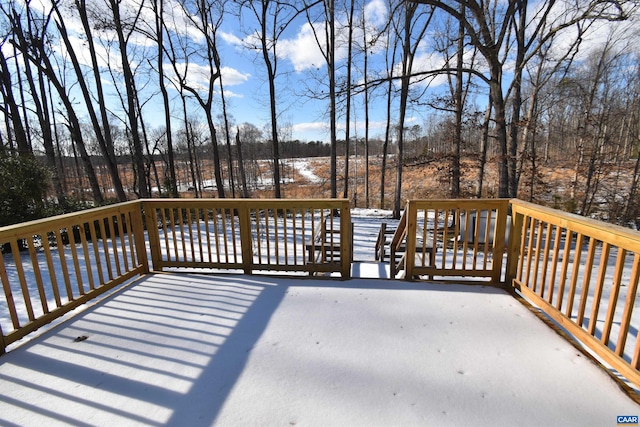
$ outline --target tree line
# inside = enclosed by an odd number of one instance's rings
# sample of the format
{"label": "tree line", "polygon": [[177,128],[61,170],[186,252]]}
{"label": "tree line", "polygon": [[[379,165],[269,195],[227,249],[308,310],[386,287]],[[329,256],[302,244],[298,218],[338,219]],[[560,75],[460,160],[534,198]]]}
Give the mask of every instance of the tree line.
{"label": "tree line", "polygon": [[[363,206],[385,206],[384,189],[394,185],[393,211],[398,217],[403,201],[403,171],[408,162],[435,159],[445,165],[448,197],[481,197],[487,195],[488,164],[497,168],[497,197],[519,197],[537,201],[546,188],[540,172],[544,165],[563,165],[573,175],[563,203],[567,209],[588,216],[607,204],[607,219],[626,224],[640,217],[638,197],[639,163],[640,60],[635,44],[636,1],[592,0],[574,3],[554,1],[328,0],[302,1],[246,0],[106,0],[10,1],[0,3],[0,116],[0,159],[15,168],[15,159],[44,158],[55,199],[62,203],[76,190],[98,204],[154,195],[179,196],[178,183],[187,181],[198,197],[206,180],[219,197],[248,197],[260,171],[257,159],[268,159],[274,197],[282,197],[283,157],[323,155],[330,158],[330,196],[350,196],[350,161],[356,152],[365,165]],[[230,93],[223,76],[230,59],[222,55],[223,27],[235,22],[245,36],[239,43],[251,56],[264,83],[261,95],[270,117],[263,129],[250,123],[236,124],[229,106]],[[305,96],[327,103],[328,144],[292,142],[290,125],[283,118],[289,96]],[[299,23],[305,23],[320,51],[323,63],[299,72],[308,74],[302,94],[290,95],[285,76],[293,71],[282,55],[283,43]],[[386,126],[377,133],[370,131],[373,105],[384,105]],[[377,183],[368,177],[373,155],[382,159]],[[162,126],[150,126],[151,105],[162,111]],[[409,119],[416,112],[430,118],[419,126]],[[213,176],[203,179],[204,163],[210,163]],[[470,175],[463,160],[472,158],[475,171]],[[395,183],[385,173],[393,166]],[[356,135],[356,116],[363,131]]]}

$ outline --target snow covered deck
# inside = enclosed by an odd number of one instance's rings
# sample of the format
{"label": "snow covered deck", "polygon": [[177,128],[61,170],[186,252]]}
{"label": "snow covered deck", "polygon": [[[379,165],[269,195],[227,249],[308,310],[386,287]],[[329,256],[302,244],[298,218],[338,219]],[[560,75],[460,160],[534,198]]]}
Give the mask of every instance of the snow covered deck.
{"label": "snow covered deck", "polygon": [[451,426],[554,426],[614,426],[618,415],[640,415],[640,407],[627,397],[610,377],[511,296],[494,287],[453,285],[360,279],[342,281],[222,275],[152,274],[98,303],[46,333],[0,358],[0,425],[131,425],[364,426],[414,425]]}

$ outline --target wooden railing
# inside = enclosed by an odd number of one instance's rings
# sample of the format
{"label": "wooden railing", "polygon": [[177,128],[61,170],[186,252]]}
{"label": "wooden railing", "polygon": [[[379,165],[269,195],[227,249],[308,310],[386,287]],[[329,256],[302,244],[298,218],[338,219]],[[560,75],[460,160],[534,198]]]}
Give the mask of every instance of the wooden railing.
{"label": "wooden railing", "polygon": [[13,329],[8,331],[0,326],[0,354],[4,353],[5,347],[67,312],[131,278],[149,271],[139,201],[121,204],[0,228],[0,244],[3,248],[3,254],[0,258],[0,274],[6,305],[0,304]]}
{"label": "wooden railing", "polygon": [[348,199],[319,200],[201,199],[155,199],[142,201],[148,228],[153,269],[159,271],[169,268],[212,268],[238,271],[248,274],[258,271],[278,271],[318,273],[340,273],[342,278],[349,278],[351,262],[351,225]]}
{"label": "wooden railing", "polygon": [[[352,231],[348,200],[275,200],[155,199],[130,202],[12,226],[0,228],[0,244],[4,248],[0,263],[0,276],[6,304],[0,304],[0,352],[32,331],[119,284],[150,271],[146,243],[153,270],[220,269],[250,274],[261,271],[274,272],[339,273],[342,278],[349,278],[352,258]],[[396,252],[403,251],[402,260],[394,268],[408,279],[424,277],[459,281],[478,278],[513,289],[536,305],[633,383],[640,387],[640,311],[634,311],[640,275],[640,233],[517,200],[410,200],[392,242],[392,263]]]}
{"label": "wooden railing", "polygon": [[408,280],[422,276],[446,278],[458,280],[466,278],[484,278],[494,283],[501,282],[503,262],[503,257],[506,247],[509,201],[504,199],[481,199],[479,200],[416,200],[408,202],[397,233],[403,233],[405,236],[394,236],[395,245],[399,247],[401,239],[406,239],[406,254],[402,263],[393,272],[403,267],[402,275]]}
{"label": "wooden railing", "polygon": [[511,285],[551,317],[635,385],[640,387],[640,341],[637,336],[640,325],[640,311],[633,311],[637,301],[637,291],[640,273],[640,233],[624,228],[512,199],[513,231],[510,242],[507,270],[507,285]]}
{"label": "wooden railing", "polygon": [[[0,243],[4,251],[0,259],[0,276],[5,298],[0,304],[0,355],[6,347],[67,312],[134,277],[148,273],[150,268],[146,246],[148,242],[152,268],[157,271],[173,268],[187,268],[236,270],[249,274],[260,271],[280,271],[318,273],[339,273],[342,278],[349,278],[352,255],[349,200],[282,200],[154,199],[136,201],[0,228]],[[327,237],[318,240],[317,234]]]}

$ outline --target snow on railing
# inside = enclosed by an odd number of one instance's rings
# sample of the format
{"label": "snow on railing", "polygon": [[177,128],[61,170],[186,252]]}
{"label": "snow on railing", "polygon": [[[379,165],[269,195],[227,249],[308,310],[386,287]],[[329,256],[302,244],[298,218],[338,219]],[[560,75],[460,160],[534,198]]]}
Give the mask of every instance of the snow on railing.
{"label": "snow on railing", "polygon": [[161,271],[168,268],[213,269],[236,270],[249,274],[258,271],[279,271],[316,273],[325,272],[338,272],[344,279],[350,276],[351,245],[349,201],[345,199],[317,200],[257,199],[150,199],[143,202],[154,270]]}
{"label": "snow on railing", "polygon": [[507,240],[509,200],[503,199],[479,199],[477,200],[408,200],[403,218],[405,224],[397,230],[403,230],[406,242],[400,245],[406,253],[391,272],[401,271],[402,276],[409,279],[427,275],[431,279],[438,277],[458,281],[472,279],[486,279],[496,284],[502,282],[503,261]]}
{"label": "snow on railing", "polygon": [[344,278],[349,278],[352,252],[349,201],[345,199],[322,200],[150,199],[129,202],[0,228],[0,244],[3,248],[0,260],[0,279],[4,293],[4,301],[0,301],[0,354],[11,344],[58,317],[121,283],[150,271],[147,249],[148,242],[152,268],[157,271],[172,268],[186,268],[236,270],[249,274],[259,271],[306,272],[310,274],[337,272]]}
{"label": "snow on railing", "polygon": [[638,387],[640,385],[640,342],[637,335],[640,324],[640,312],[634,309],[638,302],[637,290],[640,276],[640,233],[624,228],[513,199],[511,205],[514,219],[507,271],[507,283],[515,288],[605,361]]}
{"label": "snow on railing", "polygon": [[4,301],[0,302],[0,355],[7,346],[35,330],[125,281],[148,271],[140,206],[140,202],[129,202],[0,228],[0,244],[2,248],[0,259],[0,278],[4,292]]}
{"label": "snow on railing", "polygon": [[[0,228],[0,276],[5,298],[0,303],[0,352],[29,333],[117,285],[149,272],[171,269],[211,269],[234,270],[248,274],[263,271],[305,272],[310,274],[336,272],[349,279],[352,256],[352,230],[348,200],[150,199],[136,201]],[[405,252],[397,268],[408,279],[441,277],[451,280],[482,279],[514,289],[542,310],[634,384],[640,387],[640,311],[634,311],[640,274],[640,236],[638,232],[516,200],[439,200],[408,202],[401,225],[402,237],[395,247]]]}

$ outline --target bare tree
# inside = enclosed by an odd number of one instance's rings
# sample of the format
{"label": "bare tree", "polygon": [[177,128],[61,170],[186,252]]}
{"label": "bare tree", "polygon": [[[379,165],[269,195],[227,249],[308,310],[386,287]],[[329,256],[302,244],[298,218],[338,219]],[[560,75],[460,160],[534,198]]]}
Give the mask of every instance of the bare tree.
{"label": "bare tree", "polygon": [[260,51],[263,63],[266,69],[269,92],[270,123],[272,152],[272,166],[275,198],[282,197],[280,171],[280,138],[278,134],[278,102],[276,86],[276,79],[278,75],[278,41],[294,20],[302,11],[298,9],[294,3],[269,0],[248,0],[243,3],[244,7],[250,10],[257,23],[258,28],[251,29],[247,47]]}
{"label": "bare tree", "polygon": [[337,198],[337,110],[336,73],[336,17],[335,0],[324,0],[320,2],[323,8],[323,12],[316,17],[311,13],[312,9],[308,4],[305,10],[308,22],[313,32],[317,44],[321,52],[327,67],[327,72],[328,100],[329,104],[328,109],[330,128],[330,198]]}
{"label": "bare tree", "polygon": [[174,65],[181,87],[192,95],[204,112],[210,134],[214,168],[214,175],[219,198],[225,198],[225,191],[221,172],[217,133],[215,128],[213,107],[216,81],[220,78],[221,70],[221,62],[217,46],[217,32],[222,22],[224,14],[224,1],[210,0],[197,0],[193,3],[194,11],[190,11],[187,4],[183,5],[184,11],[194,26],[203,36],[205,45],[202,49],[194,45],[195,50],[189,54],[196,56],[201,56],[208,69],[207,86],[205,91],[200,90],[187,82],[188,69],[186,65],[182,77]]}
{"label": "bare tree", "polygon": [[[351,115],[352,111],[351,104],[352,82],[353,47],[354,18],[355,8],[355,0],[350,0],[348,3],[347,20],[346,24],[347,28],[347,54],[346,67],[345,102],[345,153],[344,172],[345,176],[343,198],[349,198],[349,167],[350,145]],[[357,192],[357,182],[354,185]]]}
{"label": "bare tree", "polygon": [[[515,68],[511,86],[515,88],[512,100],[515,104],[512,109],[520,111],[521,105],[519,93],[523,68],[541,46],[551,37],[563,30],[581,23],[588,23],[596,19],[615,20],[627,19],[627,11],[624,4],[615,0],[592,0],[570,8],[568,4],[547,0],[536,6],[534,16],[527,15],[530,5],[528,1],[509,0],[508,2],[482,3],[465,0],[454,0],[450,3],[437,0],[416,0],[422,3],[429,4],[447,13],[462,23],[471,42],[478,50],[486,62],[489,69],[489,77],[475,70],[466,70],[474,73],[485,81],[490,87],[493,104],[495,127],[495,134],[501,157],[499,164],[499,197],[515,197],[517,192],[515,177],[517,162],[514,156],[518,148],[518,129],[512,130],[508,141],[508,127],[506,109],[506,95],[503,89],[505,64],[509,57],[513,32],[515,30]],[[461,15],[461,4],[465,5],[464,11],[469,14]]]}
{"label": "bare tree", "polygon": [[401,84],[400,95],[397,148],[396,169],[396,182],[393,214],[394,218],[400,219],[402,195],[402,183],[403,161],[404,127],[409,96],[409,88],[412,76],[413,63],[419,43],[423,38],[426,31],[433,16],[433,8],[424,12],[420,11],[421,6],[417,3],[404,3],[401,9],[403,13],[401,26],[397,29],[402,32],[402,60],[400,80]]}
{"label": "bare tree", "polygon": [[166,86],[164,66],[165,49],[164,46],[164,36],[167,31],[167,27],[165,21],[165,0],[152,0],[151,5],[154,15],[154,23],[155,39],[157,43],[157,63],[158,85],[162,96],[164,113],[164,119],[166,131],[165,133],[167,145],[167,154],[169,174],[167,185],[169,193],[171,197],[178,197],[177,181],[176,177],[175,166],[173,142],[171,113],[170,100]]}

